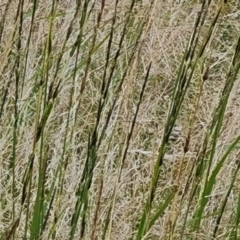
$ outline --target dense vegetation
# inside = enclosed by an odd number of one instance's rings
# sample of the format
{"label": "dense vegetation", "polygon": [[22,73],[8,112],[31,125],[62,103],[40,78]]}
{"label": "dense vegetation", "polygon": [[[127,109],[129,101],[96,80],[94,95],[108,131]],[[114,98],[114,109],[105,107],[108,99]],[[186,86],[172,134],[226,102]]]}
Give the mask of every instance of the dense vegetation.
{"label": "dense vegetation", "polygon": [[224,239],[239,239],[240,205],[239,177],[240,159],[240,97],[239,81],[240,55],[240,1],[212,0],[193,1],[153,0],[61,0],[1,0],[0,5],[0,76],[1,80],[0,109],[0,239],[88,239],[152,239]]}

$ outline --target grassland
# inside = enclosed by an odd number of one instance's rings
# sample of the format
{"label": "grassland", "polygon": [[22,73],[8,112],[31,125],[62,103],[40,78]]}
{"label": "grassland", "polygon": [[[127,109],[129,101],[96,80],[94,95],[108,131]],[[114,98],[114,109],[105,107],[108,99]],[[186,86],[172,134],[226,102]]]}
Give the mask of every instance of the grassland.
{"label": "grassland", "polygon": [[0,239],[60,240],[85,239],[151,240],[226,239],[231,240],[240,239],[240,193],[239,189],[240,149],[240,81],[238,72],[240,67],[240,5],[239,1],[207,0],[198,1],[150,0],[67,0],[63,1],[51,0],[1,0],[0,5],[0,78],[1,82],[0,111]]}

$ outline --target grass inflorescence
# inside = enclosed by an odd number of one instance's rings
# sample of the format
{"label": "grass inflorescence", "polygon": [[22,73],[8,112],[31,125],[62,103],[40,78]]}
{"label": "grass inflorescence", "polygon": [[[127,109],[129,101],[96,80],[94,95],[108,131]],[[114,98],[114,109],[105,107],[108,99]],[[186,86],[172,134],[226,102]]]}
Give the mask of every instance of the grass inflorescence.
{"label": "grass inflorescence", "polygon": [[65,1],[47,0],[19,1],[11,0],[0,3],[0,76],[1,82],[0,131],[0,239],[137,239],[239,239],[240,206],[239,183],[239,149],[240,144],[239,99],[240,37],[238,23],[240,6],[237,1],[212,0],[192,1],[166,1],[146,0],[116,1],[102,0]]}

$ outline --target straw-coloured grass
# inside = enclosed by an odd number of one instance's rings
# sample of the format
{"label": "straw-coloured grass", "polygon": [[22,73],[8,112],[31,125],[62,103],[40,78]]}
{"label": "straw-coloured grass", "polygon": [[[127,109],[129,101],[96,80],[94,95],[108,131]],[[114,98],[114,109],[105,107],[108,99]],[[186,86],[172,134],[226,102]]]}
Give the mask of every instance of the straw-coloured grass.
{"label": "straw-coloured grass", "polygon": [[240,165],[239,156],[239,72],[240,64],[239,5],[237,1],[212,0],[192,1],[158,1],[152,0],[110,1],[106,0],[62,1],[49,0],[19,1],[12,0],[0,2],[0,76],[1,80],[0,137],[0,209],[0,239],[164,239],[239,239],[240,203],[238,170]]}

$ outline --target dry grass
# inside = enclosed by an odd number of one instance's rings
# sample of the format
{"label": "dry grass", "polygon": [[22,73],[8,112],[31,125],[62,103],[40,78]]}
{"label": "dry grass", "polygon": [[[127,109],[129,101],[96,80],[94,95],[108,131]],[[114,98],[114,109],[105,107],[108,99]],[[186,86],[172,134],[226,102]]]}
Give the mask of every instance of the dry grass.
{"label": "dry grass", "polygon": [[[120,1],[115,9],[115,1],[82,1],[77,11],[76,1],[57,1],[51,0],[29,1],[1,1],[0,5],[0,74],[1,81],[0,142],[0,192],[1,196],[0,225],[1,239],[171,239],[230,239],[239,239],[237,213],[239,209],[239,177],[234,178],[234,172],[238,170],[239,146],[235,146],[233,151],[228,155],[216,177],[211,191],[205,208],[198,227],[194,226],[195,215],[200,204],[206,178],[217,167],[226,150],[240,134],[239,87],[239,77],[234,81],[221,128],[211,166],[207,165],[212,146],[210,137],[206,139],[206,134],[216,122],[214,118],[215,110],[221,100],[227,77],[239,35],[239,4],[235,1],[229,1],[224,5],[205,50],[194,67],[193,63],[206,38],[221,1],[212,1],[204,24],[200,31],[199,40],[188,74],[195,69],[174,125],[181,128],[175,141],[166,141],[166,150],[149,212],[153,215],[160,209],[164,211],[140,235],[142,215],[149,197],[153,175],[160,152],[159,148],[164,142],[164,126],[169,123],[167,119],[182,59],[195,26],[195,20],[203,1],[149,1]],[[200,163],[207,166],[198,176],[197,171]],[[220,223],[216,225],[222,206],[225,206]],[[209,67],[207,80],[203,84],[202,77]],[[191,135],[188,148],[185,152],[187,137]],[[171,199],[164,209],[162,207],[170,195]],[[36,11],[32,22],[33,7],[36,3]],[[235,238],[231,238],[230,231],[236,231]],[[199,161],[202,152],[206,158]],[[203,151],[207,139],[207,151]]]}

